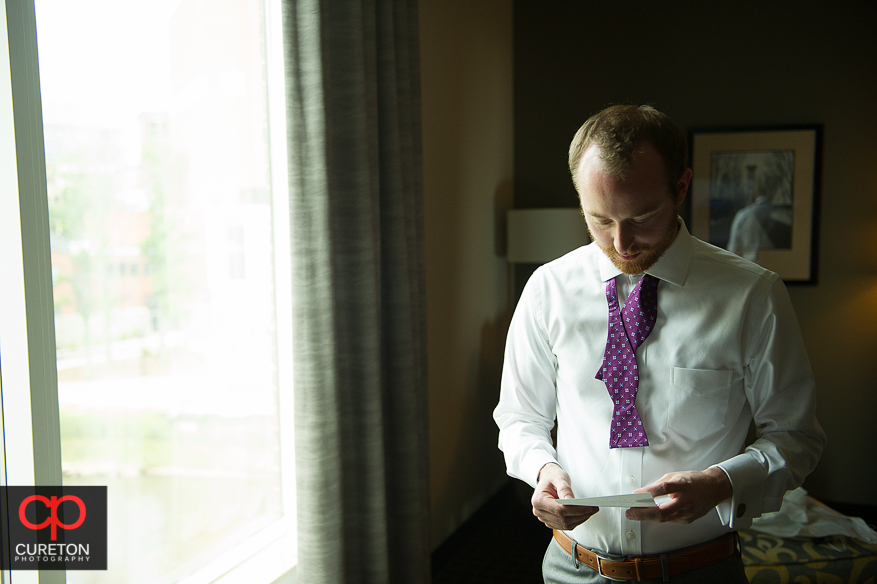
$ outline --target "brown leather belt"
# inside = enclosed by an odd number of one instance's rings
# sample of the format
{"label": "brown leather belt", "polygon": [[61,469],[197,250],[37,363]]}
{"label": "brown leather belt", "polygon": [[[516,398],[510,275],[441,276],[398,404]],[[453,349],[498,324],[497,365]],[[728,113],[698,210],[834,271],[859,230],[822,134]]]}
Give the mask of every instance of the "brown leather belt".
{"label": "brown leather belt", "polygon": [[[731,533],[702,545],[656,556],[644,557],[614,558],[599,554],[580,545],[575,546],[577,559],[610,580],[629,580],[642,581],[663,578],[665,582],[670,577],[686,571],[711,565],[729,557],[738,551],[736,533]],[[554,538],[567,553],[572,554],[573,541],[562,531],[554,530]]]}

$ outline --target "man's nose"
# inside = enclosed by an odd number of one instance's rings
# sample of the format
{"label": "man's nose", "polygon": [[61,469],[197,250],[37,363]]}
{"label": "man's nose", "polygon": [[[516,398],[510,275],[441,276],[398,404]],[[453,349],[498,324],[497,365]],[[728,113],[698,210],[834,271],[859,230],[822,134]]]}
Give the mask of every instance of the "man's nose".
{"label": "man's nose", "polygon": [[633,248],[633,236],[632,231],[629,227],[622,224],[618,224],[614,237],[614,244],[616,251],[620,254],[624,254]]}

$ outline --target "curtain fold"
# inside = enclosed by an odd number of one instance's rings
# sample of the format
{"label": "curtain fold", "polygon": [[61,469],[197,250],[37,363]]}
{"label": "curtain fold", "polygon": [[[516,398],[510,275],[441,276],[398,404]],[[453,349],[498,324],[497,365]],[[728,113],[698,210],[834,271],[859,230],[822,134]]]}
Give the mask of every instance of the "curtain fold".
{"label": "curtain fold", "polygon": [[283,0],[292,234],[296,469],[298,512],[298,581],[304,584],[330,583],[429,582],[428,497],[428,458],[419,60],[416,0]]}

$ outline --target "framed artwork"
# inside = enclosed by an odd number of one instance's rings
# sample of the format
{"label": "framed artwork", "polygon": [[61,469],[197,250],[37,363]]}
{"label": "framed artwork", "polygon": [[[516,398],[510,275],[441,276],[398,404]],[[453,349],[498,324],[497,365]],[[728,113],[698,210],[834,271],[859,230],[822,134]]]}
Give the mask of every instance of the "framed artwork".
{"label": "framed artwork", "polygon": [[693,131],[690,138],[693,175],[691,187],[691,233],[703,240],[733,252],[777,273],[787,282],[816,283],[818,199],[820,167],[821,125],[787,127]]}

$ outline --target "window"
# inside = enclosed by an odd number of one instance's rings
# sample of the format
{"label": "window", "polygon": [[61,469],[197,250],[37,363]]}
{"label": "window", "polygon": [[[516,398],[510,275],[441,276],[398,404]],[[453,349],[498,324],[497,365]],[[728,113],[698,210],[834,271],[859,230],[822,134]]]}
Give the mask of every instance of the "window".
{"label": "window", "polygon": [[[247,569],[247,582],[273,582],[291,568],[295,550],[291,396],[291,297],[279,8],[275,1],[152,0],[147,2],[36,0],[57,359],[61,465],[65,485],[108,485],[110,554],[107,572],[68,571],[67,583],[212,582],[233,576],[235,567]],[[16,399],[4,373],[3,398]]]}

